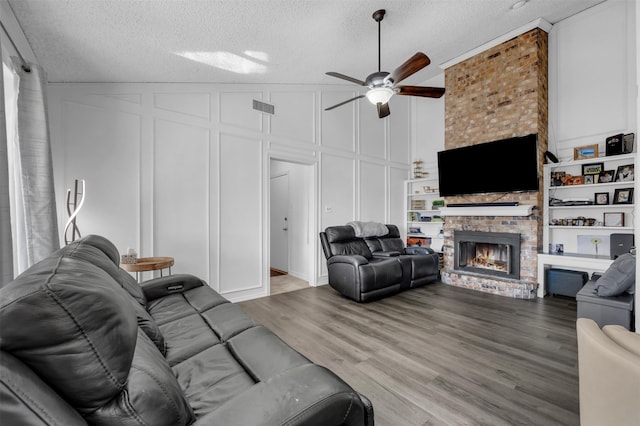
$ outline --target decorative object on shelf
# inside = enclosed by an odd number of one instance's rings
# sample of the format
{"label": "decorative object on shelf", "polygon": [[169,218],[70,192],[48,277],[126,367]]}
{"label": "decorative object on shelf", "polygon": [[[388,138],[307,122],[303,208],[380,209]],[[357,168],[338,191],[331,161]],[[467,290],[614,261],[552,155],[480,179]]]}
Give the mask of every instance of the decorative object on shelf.
{"label": "decorative object on shelf", "polygon": [[434,193],[437,191],[437,188],[433,188],[430,186],[423,186],[423,191],[425,194]]}
{"label": "decorative object on shelf", "polygon": [[613,182],[614,177],[615,175],[615,171],[613,170],[605,170],[599,175],[598,179],[598,183],[608,183]]}
{"label": "decorative object on shelf", "polygon": [[600,193],[595,193],[594,196],[594,201],[596,205],[608,205],[609,203],[609,193],[607,192],[602,192]]}
{"label": "decorative object on shelf", "polygon": [[623,134],[617,134],[607,137],[605,140],[605,155],[610,156],[624,154],[623,138]]}
{"label": "decorative object on shelf", "polygon": [[420,227],[410,227],[409,229],[409,233],[414,234],[421,234],[422,232]]}
{"label": "decorative object on shelf", "polygon": [[426,208],[426,200],[417,199],[413,199],[412,201],[411,199],[411,209],[414,210],[425,210]]}
{"label": "decorative object on shelf", "polygon": [[545,152],[545,157],[549,164],[550,163],[558,163],[559,161],[557,157],[555,155],[548,151]]}
{"label": "decorative object on shelf", "polygon": [[590,240],[593,245],[594,243],[595,247],[595,251],[596,257],[598,254],[598,245],[602,243],[602,239],[595,237]]}
{"label": "decorative object on shelf", "polygon": [[121,264],[136,264],[137,262],[137,254],[135,250],[131,248],[128,248],[127,253],[128,254],[125,254],[121,255]]}
{"label": "decorative object on shelf", "polygon": [[439,210],[440,208],[445,206],[445,201],[441,199],[437,200],[433,200],[432,205],[432,209],[435,210]]}
{"label": "decorative object on shelf", "polygon": [[576,226],[581,227],[590,226],[594,226],[596,222],[596,218],[588,218],[581,216],[574,218],[570,218],[552,219],[549,225],[556,226]]}
{"label": "decorative object on shelf", "polygon": [[630,134],[625,134],[623,137],[623,147],[624,153],[632,153],[634,150],[634,141],[635,137],[634,133],[628,133]]}
{"label": "decorative object on shelf", "polygon": [[584,184],[592,184],[596,183],[595,180],[597,179],[598,175],[584,175]]}
{"label": "decorative object on shelf", "polygon": [[599,163],[582,164],[582,175],[597,175],[601,173],[604,169],[604,163],[601,162]]}
{"label": "decorative object on shelf", "polygon": [[613,204],[633,204],[633,196],[634,188],[616,188],[614,193]]}
{"label": "decorative object on shelf", "polygon": [[414,168],[413,172],[414,174],[414,178],[417,179],[425,178],[428,174],[428,172],[427,172],[422,169],[423,161],[421,160],[417,160],[413,162]]}
{"label": "decorative object on shelf", "polygon": [[550,186],[562,186],[566,175],[566,171],[552,171],[551,173]]}
{"label": "decorative object on shelf", "polygon": [[550,242],[549,247],[549,253],[554,254],[560,254],[564,253],[564,244],[560,243],[552,244]]}
{"label": "decorative object on shelf", "polygon": [[574,147],[574,160],[580,160],[592,158],[597,158],[599,154],[598,153],[598,147],[597,143],[592,145],[588,145],[580,147]]}
{"label": "decorative object on shelf", "polygon": [[575,176],[567,175],[564,182],[564,185],[580,185],[584,184],[584,177],[581,175]]}
{"label": "decorative object on shelf", "polygon": [[610,250],[610,239],[609,235],[577,235],[577,252],[583,254],[597,255],[600,253],[604,253],[608,254]]}
{"label": "decorative object on shelf", "polygon": [[604,215],[604,226],[611,227],[624,227],[624,212],[606,212],[602,215]]}
{"label": "decorative object on shelf", "polygon": [[[76,222],[77,216],[81,209],[84,203],[86,186],[84,178],[81,180],[75,179],[73,201],[71,201],[71,189],[67,189],[66,203],[67,211],[69,215],[69,218],[66,223],[64,229],[64,233],[65,245],[82,237]],[[67,233],[70,227],[72,229],[71,238],[68,238]],[[79,189],[79,184],[80,182],[81,189]],[[79,195],[81,199],[78,199]]]}
{"label": "decorative object on shelf", "polygon": [[618,166],[615,176],[615,182],[627,182],[634,181],[634,164],[624,165]]}

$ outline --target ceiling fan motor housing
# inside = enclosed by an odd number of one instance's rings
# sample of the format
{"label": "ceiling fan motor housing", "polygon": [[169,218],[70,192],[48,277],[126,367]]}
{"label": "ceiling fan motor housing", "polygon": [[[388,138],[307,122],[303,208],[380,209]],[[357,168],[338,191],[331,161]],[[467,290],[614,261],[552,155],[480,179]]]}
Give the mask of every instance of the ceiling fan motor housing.
{"label": "ceiling fan motor housing", "polygon": [[383,71],[379,71],[371,74],[367,77],[364,84],[370,88],[379,87],[392,87],[392,83],[389,81],[385,81],[385,77],[386,77],[391,73]]}

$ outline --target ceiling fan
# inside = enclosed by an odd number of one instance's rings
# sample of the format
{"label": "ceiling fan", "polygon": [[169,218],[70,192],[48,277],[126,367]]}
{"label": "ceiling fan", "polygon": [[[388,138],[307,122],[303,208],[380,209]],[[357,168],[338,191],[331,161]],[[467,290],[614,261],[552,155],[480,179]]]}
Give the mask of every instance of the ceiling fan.
{"label": "ceiling fan", "polygon": [[324,109],[328,111],[356,100],[366,97],[372,104],[377,105],[378,115],[380,119],[390,115],[390,111],[388,101],[394,94],[412,96],[439,98],[446,92],[444,88],[417,86],[395,85],[430,64],[430,60],[423,52],[418,52],[393,71],[392,73],[381,71],[380,50],[380,23],[383,19],[386,11],[382,9],[373,13],[372,17],[378,24],[378,71],[371,74],[364,81],[336,72],[327,72],[326,74],[330,76],[343,79],[359,85],[368,87],[369,89],[366,94],[357,96],[353,98]]}

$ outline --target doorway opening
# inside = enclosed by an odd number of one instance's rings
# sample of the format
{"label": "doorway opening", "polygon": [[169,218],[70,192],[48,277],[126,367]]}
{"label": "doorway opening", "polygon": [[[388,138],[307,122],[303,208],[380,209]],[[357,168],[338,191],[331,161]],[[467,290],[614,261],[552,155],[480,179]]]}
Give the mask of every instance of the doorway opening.
{"label": "doorway opening", "polygon": [[270,216],[269,266],[270,272],[269,294],[273,295],[308,288],[312,271],[309,261],[312,257],[311,228],[312,194],[309,189],[312,182],[313,166],[284,160],[270,159],[270,198],[269,202]]}

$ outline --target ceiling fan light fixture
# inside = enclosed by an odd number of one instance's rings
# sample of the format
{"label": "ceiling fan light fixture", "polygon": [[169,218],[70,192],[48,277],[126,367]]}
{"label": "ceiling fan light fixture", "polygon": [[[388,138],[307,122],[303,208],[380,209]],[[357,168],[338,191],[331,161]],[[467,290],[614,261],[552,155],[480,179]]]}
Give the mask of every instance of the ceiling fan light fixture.
{"label": "ceiling fan light fixture", "polygon": [[367,99],[373,104],[376,105],[379,103],[386,104],[393,95],[395,91],[389,87],[374,87],[369,90],[366,94]]}

